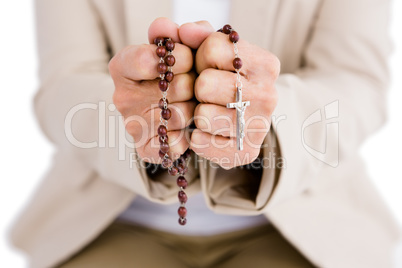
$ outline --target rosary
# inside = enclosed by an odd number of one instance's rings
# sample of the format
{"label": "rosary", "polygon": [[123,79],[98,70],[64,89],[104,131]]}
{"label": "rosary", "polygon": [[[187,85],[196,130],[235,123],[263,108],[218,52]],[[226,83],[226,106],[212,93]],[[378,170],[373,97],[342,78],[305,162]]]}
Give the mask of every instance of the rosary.
{"label": "rosary", "polygon": [[[178,197],[180,204],[178,211],[179,219],[178,221],[181,226],[187,224],[187,210],[185,206],[188,198],[185,192],[188,183],[184,176],[188,169],[187,165],[187,161],[191,154],[191,150],[187,149],[175,162],[169,157],[169,151],[170,147],[168,141],[168,121],[171,117],[172,113],[168,106],[167,94],[169,89],[170,83],[174,78],[172,68],[175,63],[175,58],[172,53],[175,47],[175,43],[170,38],[156,37],[153,44],[157,45],[156,54],[160,58],[157,67],[160,79],[158,84],[159,88],[162,93],[162,97],[159,101],[158,105],[161,110],[160,115],[160,124],[158,128],[158,133],[160,145],[159,155],[162,160],[162,167],[167,169],[169,174],[173,176],[178,176],[177,180],[177,184],[179,188]],[[236,88],[236,102],[227,104],[227,108],[235,108],[237,117],[236,134],[237,150],[243,150],[243,140],[245,136],[245,123],[244,116],[246,107],[250,105],[249,101],[242,102],[242,85],[240,71],[242,65],[242,61],[238,54],[237,42],[239,41],[239,35],[230,25],[226,25],[217,31],[229,35],[229,40],[233,43],[235,56],[233,62],[233,66],[237,74],[235,86]]]}

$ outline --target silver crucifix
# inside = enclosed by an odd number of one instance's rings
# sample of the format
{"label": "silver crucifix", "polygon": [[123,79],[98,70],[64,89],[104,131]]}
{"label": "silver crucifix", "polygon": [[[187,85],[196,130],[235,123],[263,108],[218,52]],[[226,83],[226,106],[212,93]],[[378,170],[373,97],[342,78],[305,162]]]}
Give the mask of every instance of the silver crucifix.
{"label": "silver crucifix", "polygon": [[250,106],[250,101],[248,101],[242,102],[242,89],[241,87],[237,87],[236,102],[234,103],[229,103],[227,104],[227,108],[236,108],[237,120],[236,130],[237,144],[237,149],[240,151],[244,150],[243,149],[243,139],[245,136],[245,131],[244,133],[245,127],[245,122],[244,117],[245,111],[247,106]]}

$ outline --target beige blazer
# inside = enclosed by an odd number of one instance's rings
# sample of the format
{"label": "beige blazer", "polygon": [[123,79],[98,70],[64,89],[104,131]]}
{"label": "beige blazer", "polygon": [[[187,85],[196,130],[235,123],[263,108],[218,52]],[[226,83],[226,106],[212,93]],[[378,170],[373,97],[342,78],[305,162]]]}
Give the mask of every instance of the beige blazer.
{"label": "beige blazer", "polygon": [[[381,0],[233,0],[230,23],[236,28],[243,38],[275,53],[281,61],[282,71],[276,85],[279,95],[279,103],[273,117],[274,129],[267,137],[264,152],[266,167],[254,193],[248,185],[253,179],[236,170],[225,171],[201,159],[191,168],[189,194],[203,192],[210,208],[215,212],[246,215],[264,214],[294,246],[314,264],[321,267],[390,267],[392,250],[401,232],[367,174],[357,150],[363,141],[383,124],[386,116],[385,96],[388,82],[387,58],[391,49],[387,33],[389,1]],[[139,195],[160,203],[176,202],[176,188],[168,177],[149,178],[143,167],[139,166],[129,137],[124,138],[124,128],[118,113],[111,105],[114,86],[108,72],[108,62],[112,55],[127,45],[147,43],[147,29],[153,19],[160,16],[171,17],[171,1],[109,0],[36,0],[41,86],[35,98],[35,109],[41,128],[57,149],[52,166],[13,228],[11,234],[11,241],[29,256],[32,267],[51,267],[61,262],[84,247],[101,232]],[[71,125],[71,134],[65,126]],[[277,135],[278,145],[273,133]]]}

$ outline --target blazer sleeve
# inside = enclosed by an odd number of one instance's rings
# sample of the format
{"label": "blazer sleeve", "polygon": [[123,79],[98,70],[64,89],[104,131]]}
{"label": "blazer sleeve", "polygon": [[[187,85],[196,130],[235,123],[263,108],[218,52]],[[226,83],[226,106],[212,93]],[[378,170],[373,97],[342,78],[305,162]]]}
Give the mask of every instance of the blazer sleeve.
{"label": "blazer sleeve", "polygon": [[[111,57],[110,46],[100,17],[90,0],[36,0],[36,17],[38,46],[40,65],[40,88],[34,99],[34,109],[40,125],[47,137],[56,145],[57,149],[80,159],[91,169],[98,173],[102,178],[112,181],[157,202],[173,199],[176,194],[176,188],[171,185],[172,180],[166,180],[148,176],[144,165],[135,153],[133,140],[125,131],[121,116],[116,110],[112,102],[114,84],[108,72],[108,63]],[[189,172],[189,182],[196,176],[195,172]]]}
{"label": "blazer sleeve", "polygon": [[[320,177],[323,171],[335,174],[337,167],[357,156],[358,148],[366,138],[383,124],[386,118],[386,90],[388,86],[389,74],[387,61],[391,50],[391,45],[388,33],[389,1],[377,0],[323,0],[312,28],[311,33],[302,56],[303,65],[293,73],[282,73],[276,83],[279,101],[272,118],[273,128],[265,140],[264,158],[270,165],[265,165],[258,191],[254,194],[242,194],[236,190],[237,186],[227,178],[227,187],[216,190],[220,195],[209,195],[210,205],[217,211],[229,211],[242,214],[256,214],[269,211],[270,207],[286,201],[314,188],[317,181],[325,179]],[[220,178],[213,178],[206,184],[215,186]],[[246,177],[241,182],[248,181]],[[231,203],[227,202],[229,195]]]}
{"label": "blazer sleeve", "polygon": [[282,74],[278,80],[277,85],[279,96],[279,103],[275,112],[276,122],[275,127],[279,142],[282,157],[286,162],[286,168],[282,169],[278,185],[274,193],[276,203],[314,187],[316,180],[323,180],[318,175],[324,170],[335,174],[337,167],[357,157],[358,149],[368,136],[381,127],[386,119],[386,96],[389,80],[388,60],[391,50],[391,43],[388,35],[389,1],[377,0],[358,0],[354,1],[340,0],[324,0],[304,56],[305,66],[293,74]]}

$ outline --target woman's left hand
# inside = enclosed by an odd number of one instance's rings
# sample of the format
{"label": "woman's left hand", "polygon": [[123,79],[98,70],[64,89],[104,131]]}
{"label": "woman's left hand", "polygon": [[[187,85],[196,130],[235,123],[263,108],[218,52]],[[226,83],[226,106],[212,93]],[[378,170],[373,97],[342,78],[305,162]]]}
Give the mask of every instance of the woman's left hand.
{"label": "woman's left hand", "polygon": [[[236,128],[237,122],[236,109],[230,109],[225,106],[236,101],[236,73],[233,65],[234,55],[234,46],[228,35],[218,32],[211,33],[203,40],[198,36],[199,47],[197,47],[197,36],[196,32],[200,27],[193,24],[185,24],[179,30],[181,40],[185,45],[187,39],[190,47],[197,50],[194,64],[199,75],[195,83],[195,96],[199,102],[194,113],[196,129],[192,133],[190,147],[196,154],[218,164],[223,168],[228,169],[253,162],[259,155],[262,143],[270,128],[271,122],[271,116],[277,104],[278,98],[275,87],[275,83],[280,71],[280,63],[277,57],[268,51],[241,39],[237,43],[239,56],[244,64],[240,70],[242,85],[242,100],[251,102],[245,111],[244,148],[241,152],[237,150],[236,141]],[[203,28],[208,27],[204,21]]]}

